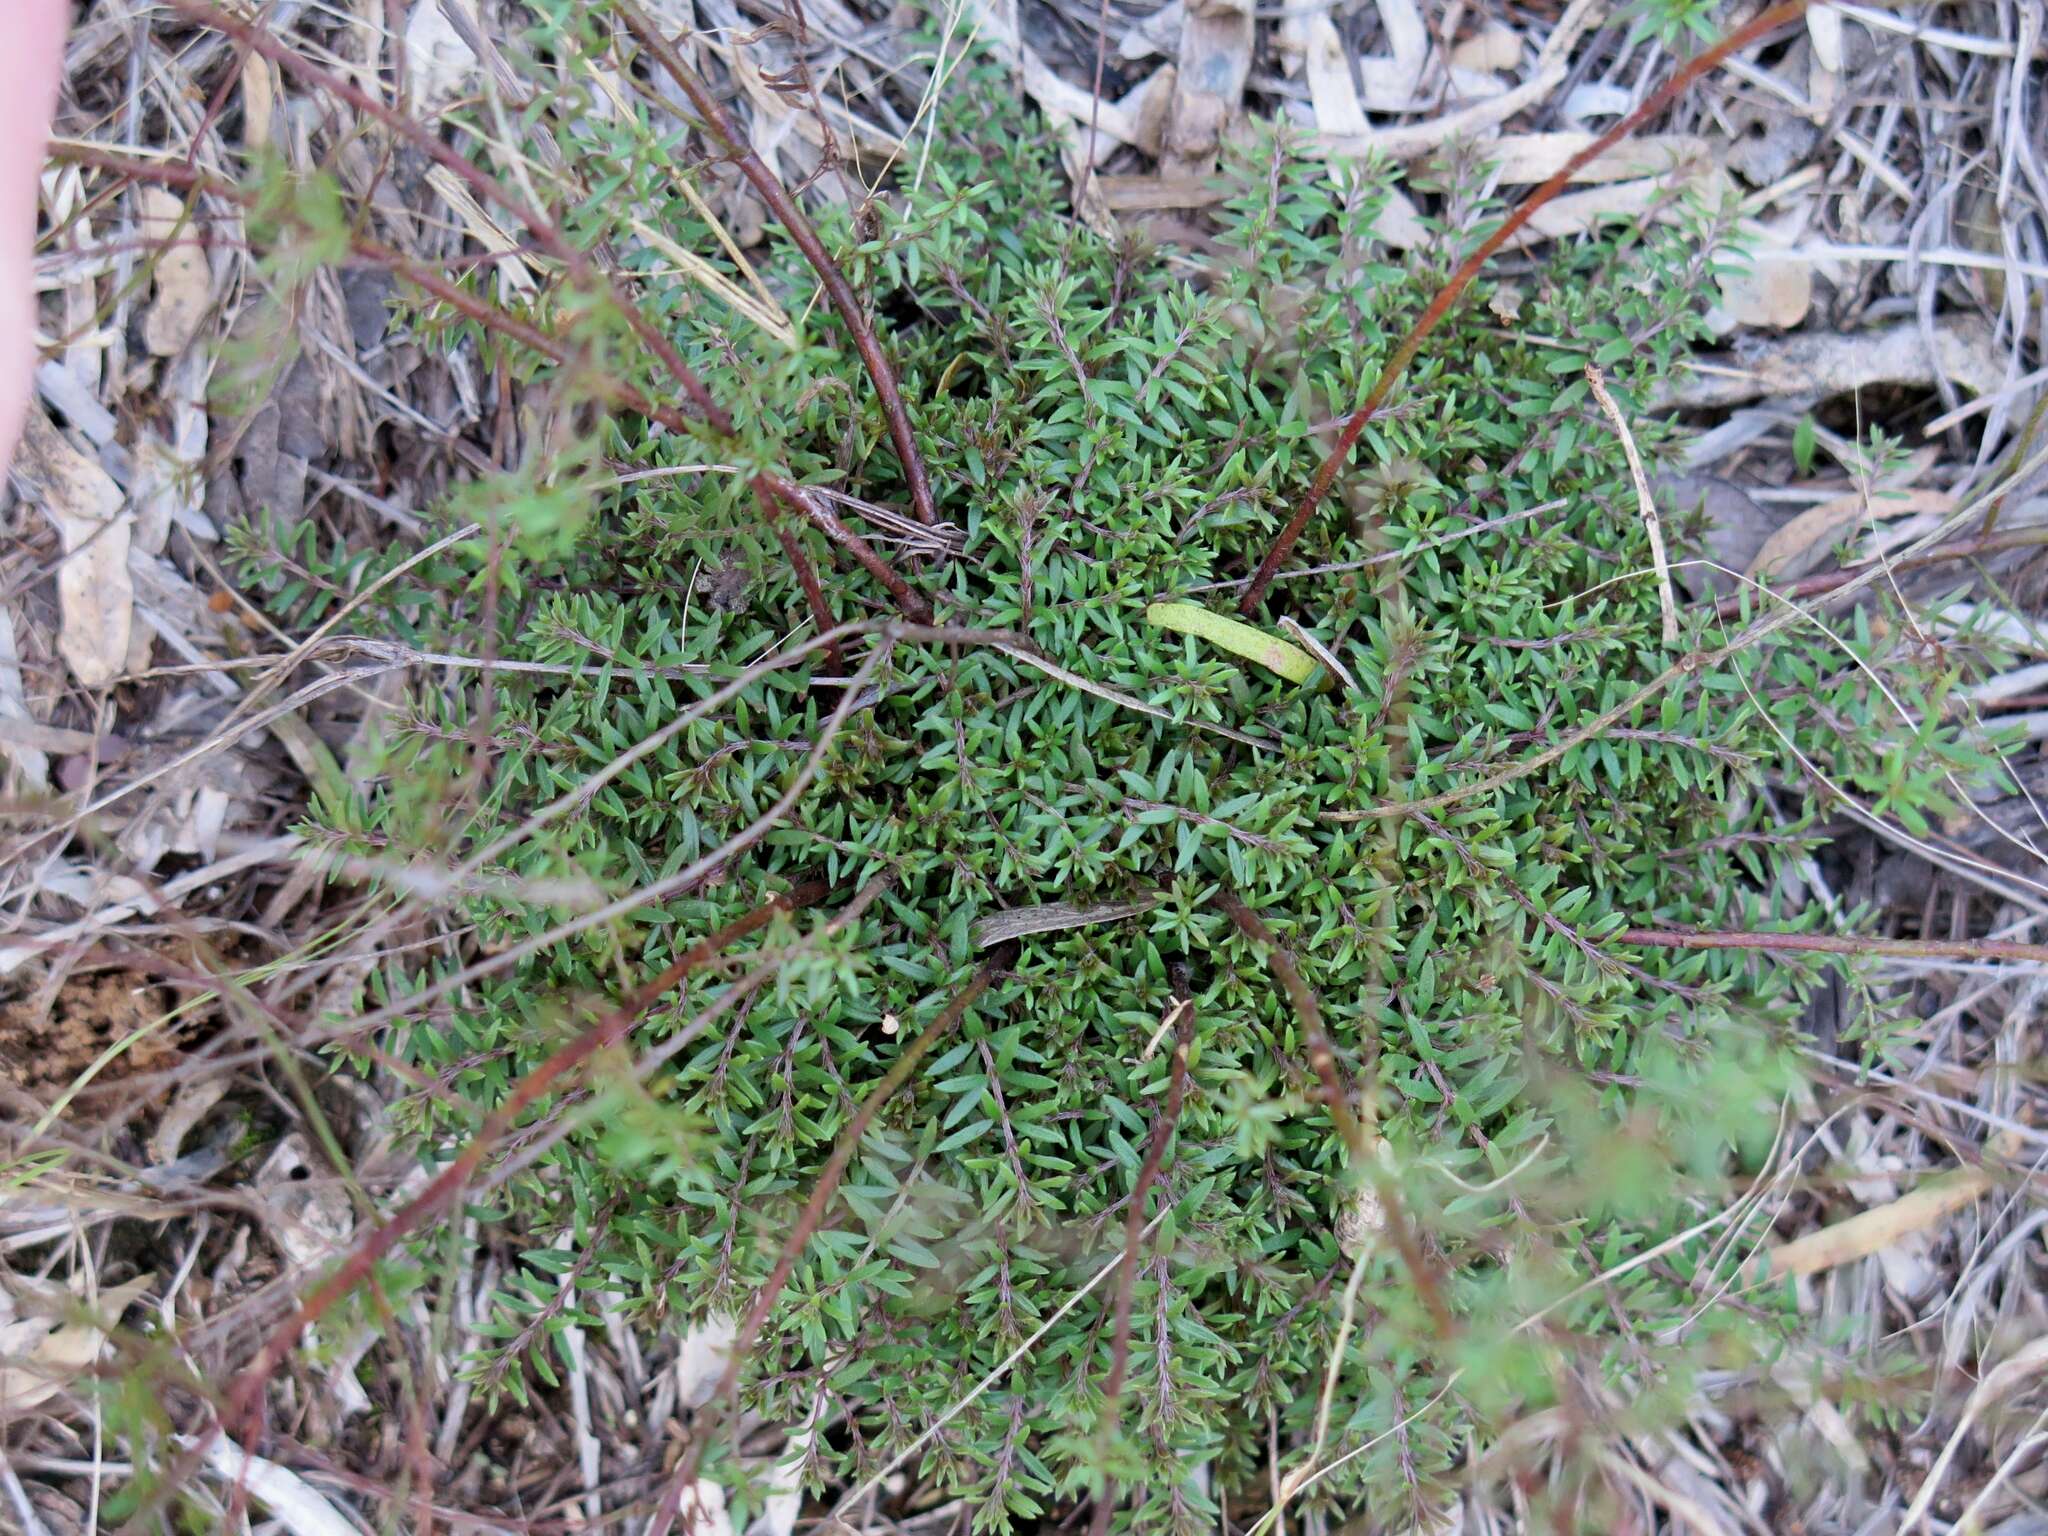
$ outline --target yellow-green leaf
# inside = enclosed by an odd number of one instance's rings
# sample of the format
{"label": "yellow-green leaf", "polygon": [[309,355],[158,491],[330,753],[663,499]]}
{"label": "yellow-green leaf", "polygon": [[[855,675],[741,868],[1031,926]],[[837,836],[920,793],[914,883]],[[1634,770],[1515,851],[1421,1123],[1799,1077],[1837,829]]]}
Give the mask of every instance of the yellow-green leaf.
{"label": "yellow-green leaf", "polygon": [[1315,674],[1318,664],[1306,651],[1244,623],[1218,614],[1193,602],[1154,602],[1146,611],[1146,620],[1153,625],[1194,635],[1218,647],[1256,663],[1297,684],[1306,684]]}

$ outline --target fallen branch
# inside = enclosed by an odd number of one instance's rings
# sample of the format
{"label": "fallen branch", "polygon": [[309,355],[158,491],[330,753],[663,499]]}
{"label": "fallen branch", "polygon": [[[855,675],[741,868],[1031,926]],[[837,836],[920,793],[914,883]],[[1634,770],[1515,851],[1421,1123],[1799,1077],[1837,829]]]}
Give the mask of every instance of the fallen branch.
{"label": "fallen branch", "polygon": [[1257,609],[1274,577],[1346,461],[1359,435],[1385,402],[1393,386],[1478,272],[1541,208],[1559,194],[1578,171],[1669,106],[1688,85],[1738,51],[1803,16],[1808,0],[1782,0],[1689,61],[1638,107],[1578,153],[1516,207],[1506,220],[1459,265],[1385,364],[1363,404],[1354,411],[1290,519],[1268,551],[1238,603],[1241,614]]}
{"label": "fallen branch", "polygon": [[1909,1235],[1921,1231],[1977,1200],[1996,1185],[1991,1170],[1981,1166],[1952,1169],[1933,1178],[1901,1197],[1764,1251],[1770,1281],[1807,1276],[1876,1254]]}

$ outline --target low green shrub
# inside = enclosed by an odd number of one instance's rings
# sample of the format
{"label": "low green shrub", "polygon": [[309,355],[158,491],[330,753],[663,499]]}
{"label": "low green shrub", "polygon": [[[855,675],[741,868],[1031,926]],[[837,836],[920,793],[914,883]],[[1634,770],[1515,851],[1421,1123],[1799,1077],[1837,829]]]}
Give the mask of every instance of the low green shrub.
{"label": "low green shrub", "polygon": [[[746,1309],[862,1097],[992,953],[994,982],[881,1110],[745,1367],[750,1407],[823,1429],[806,1462],[813,1483],[868,1474],[1045,1330],[913,1463],[999,1530],[1112,1477],[1140,1529],[1203,1529],[1304,1461],[1358,1250],[1365,1254],[1322,1461],[1346,1458],[1300,1502],[1422,1521],[1451,1498],[1504,1425],[1555,1406],[1574,1439],[1657,1422],[1700,1368],[1751,1370],[1797,1327],[1776,1288],[1717,1305],[1756,1239],[1735,1204],[1770,1145],[1809,969],[1752,955],[1637,951],[1610,941],[1623,925],[1748,928],[1788,920],[1808,824],[1784,821],[1825,778],[1910,820],[1945,807],[1941,773],[1982,763],[1939,718],[1944,675],[1898,632],[1793,630],[1694,675],[1544,767],[1427,813],[1342,817],[1471,783],[1563,739],[1719,631],[1698,612],[1668,647],[1628,466],[1583,371],[1603,367],[1654,470],[1675,438],[1640,407],[1686,355],[1728,246],[1712,211],[1608,228],[1462,303],[1397,391],[1256,624],[1291,618],[1341,664],[1300,684],[1146,615],[1161,599],[1229,606],[1352,406],[1491,208],[1449,167],[1457,227],[1408,258],[1374,241],[1385,173],[1312,161],[1270,138],[1233,156],[1213,238],[1164,248],[1097,237],[1070,215],[1065,177],[999,71],[970,65],[946,94],[926,162],[867,225],[826,224],[895,361],[955,549],[901,519],[907,488],[849,338],[779,241],[766,276],[802,329],[788,348],[669,268],[638,287],[740,424],[739,443],[698,441],[614,414],[581,461],[544,460],[456,506],[513,539],[495,558],[478,538],[395,586],[383,623],[404,641],[529,667],[424,689],[388,736],[376,789],[329,812],[322,840],[379,868],[445,866],[565,794],[572,808],[470,878],[463,959],[540,941],[522,961],[399,1025],[385,1046],[436,1083],[410,1110],[431,1158],[600,1008],[700,938],[804,881],[828,890],[665,1000],[632,1037],[668,1057],[637,1082],[624,1057],[529,1115],[481,1208],[531,1251],[499,1297],[474,1371],[493,1390],[552,1380],[561,1326],[615,1307],[650,1328]],[[1017,640],[903,638],[877,583],[806,528],[834,614],[874,626],[746,685],[593,791],[591,777],[806,628],[804,593],[740,474],[682,468],[707,462],[784,468],[815,487],[956,625]],[[1298,960],[1374,1135],[1410,1253],[1364,1211],[1285,988],[1218,901],[1237,891]],[[686,251],[717,246],[672,186],[671,147],[642,124],[592,114],[568,144],[592,192],[571,233],[590,242],[648,208]],[[1192,1019],[1185,1100],[1147,1211],[1114,1435],[1100,1434],[1116,1284],[1060,1310],[1122,1251],[1125,1210],[1174,1076],[1172,1015]],[[673,393],[599,306],[574,366],[548,367],[464,320],[443,322],[566,403],[606,371]],[[813,782],[765,833],[684,890],[562,938],[565,881],[616,896],[671,878],[764,816],[827,738]],[[1055,902],[1127,914],[984,946],[979,922]],[[1903,727],[1871,683],[1879,669],[1932,726]],[[1601,1524],[1595,1472],[1558,1506]],[[746,996],[692,1035],[686,1021],[739,991]]]}

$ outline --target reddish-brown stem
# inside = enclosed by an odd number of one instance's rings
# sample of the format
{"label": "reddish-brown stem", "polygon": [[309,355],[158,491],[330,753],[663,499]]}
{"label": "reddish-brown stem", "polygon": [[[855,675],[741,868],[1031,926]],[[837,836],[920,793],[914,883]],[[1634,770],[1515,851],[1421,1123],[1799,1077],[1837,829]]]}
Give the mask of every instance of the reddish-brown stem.
{"label": "reddish-brown stem", "polygon": [[1217,902],[1244,936],[1265,948],[1268,962],[1281,982],[1302,1027],[1310,1063],[1322,1085],[1325,1101],[1346,1145],[1355,1174],[1371,1182],[1381,1202],[1389,1231],[1441,1338],[1449,1339],[1456,1328],[1432,1267],[1425,1258],[1396,1189],[1382,1171],[1365,1128],[1354,1111],[1315,994],[1303,978],[1290,952],[1234,891],[1226,885],[1218,890]]}
{"label": "reddish-brown stem", "polygon": [[[814,623],[820,634],[829,633],[835,624],[816,574],[795,532],[780,514],[775,499],[757,479],[752,486],[757,505],[764,519],[774,530],[777,538],[797,575]],[[836,640],[825,647],[829,663],[836,672],[844,673],[844,656]]]}
{"label": "reddish-brown stem", "polygon": [[690,972],[701,967],[728,945],[766,925],[776,914],[814,903],[825,894],[823,885],[810,884],[777,896],[691,947],[629,996],[620,1005],[527,1073],[458,1155],[421,1192],[354,1247],[340,1265],[272,1333],[228,1393],[229,1416],[253,1416],[266,1381],[307,1329],[373,1272],[403,1238],[450,1205],[474,1175],[491,1148],[513,1127],[519,1116],[568,1073],[599,1052],[619,1043],[643,1014]]}
{"label": "reddish-brown stem", "polygon": [[1570,160],[1515,208],[1508,218],[1458,266],[1390,357],[1361,406],[1350,416],[1334,448],[1324,460],[1288,523],[1269,549],[1239,601],[1240,612],[1248,614],[1258,607],[1273,579],[1348,458],[1354,444],[1426,340],[1487,261],[1586,165],[1653,117],[1665,110],[1683,89],[1734,53],[1803,15],[1808,0],[1783,0],[1686,63],[1656,92]]}
{"label": "reddish-brown stem", "polygon": [[898,576],[868,543],[850,530],[838,516],[805,492],[801,486],[776,477],[763,477],[764,484],[785,504],[819,528],[825,535],[843,548],[885,587],[904,614],[916,624],[929,624],[934,612],[927,599]]}
{"label": "reddish-brown stem", "polygon": [[2048,944],[1988,939],[1933,940],[1758,931],[1738,932],[1644,929],[1625,929],[1614,934],[1607,942],[1650,948],[1795,952],[1921,959],[2002,960],[2048,963]]}
{"label": "reddish-brown stem", "polygon": [[[1887,563],[1893,571],[1909,571],[1947,562],[2048,544],[2048,528],[2034,527],[1991,534],[1939,546],[1923,553],[1892,558]],[[1809,576],[1775,592],[1777,596],[1793,601],[1834,592],[1867,574],[1867,566]],[[1717,602],[1717,617],[1726,618],[1739,614],[1746,599],[1740,591]]]}
{"label": "reddish-brown stem", "polygon": [[[1012,943],[990,956],[940,1014],[907,1045],[864,1100],[839,1137],[779,1253],[775,1265],[733,1337],[726,1365],[708,1405],[719,1405],[729,1401],[754,1344],[774,1308],[805,1247],[820,1226],[838,1186],[877,1113],[912,1074],[936,1042],[954,1030],[997,975],[1014,957],[1017,947]],[[649,1536],[667,1536],[680,1509],[684,1493],[693,1487],[711,1431],[709,1425],[692,1436],[649,1527]]]}
{"label": "reddish-brown stem", "polygon": [[[1119,1414],[1120,1400],[1128,1369],[1133,1301],[1138,1256],[1147,1197],[1163,1166],[1167,1148],[1183,1109],[1195,1012],[1192,1000],[1181,1004],[1166,1104],[1162,1115],[1154,1122],[1149,1145],[1134,1186],[1124,1224],[1124,1250],[1112,1315],[1111,1359],[1100,1417],[1103,1434],[1113,1433]],[[1091,1536],[1106,1536],[1115,1498],[1114,1486],[1107,1483],[1098,1497],[1091,1523]]]}
{"label": "reddish-brown stem", "polygon": [[893,370],[871,325],[843,271],[824,246],[810,220],[771,169],[750,146],[745,135],[710,88],[679,55],[655,23],[630,0],[617,0],[616,8],[627,29],[670,76],[811,265],[850,335],[876,390],[890,434],[909,485],[914,513],[925,524],[935,523],[937,515],[926,469]]}
{"label": "reddish-brown stem", "polygon": [[669,340],[610,278],[595,269],[587,253],[571,244],[541,210],[526,205],[428,129],[349,82],[313,63],[267,30],[234,16],[208,0],[169,0],[173,6],[195,22],[210,26],[364,115],[376,120],[470,185],[479,196],[500,206],[526,227],[542,250],[564,264],[575,279],[593,282],[603,288],[635,334],[672,374],[703,418],[723,434],[731,435],[733,422]]}

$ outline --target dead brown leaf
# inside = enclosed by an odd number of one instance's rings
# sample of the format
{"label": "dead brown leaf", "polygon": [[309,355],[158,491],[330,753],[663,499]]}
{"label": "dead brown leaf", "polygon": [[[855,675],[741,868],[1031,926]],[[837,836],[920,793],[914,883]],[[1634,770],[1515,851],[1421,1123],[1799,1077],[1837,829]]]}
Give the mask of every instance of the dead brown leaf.
{"label": "dead brown leaf", "polygon": [[143,340],[154,356],[171,357],[183,351],[199,331],[210,305],[211,274],[203,250],[189,238],[175,238],[186,221],[186,206],[178,196],[161,187],[141,188],[139,225],[143,238],[157,249],[155,267],[155,299],[143,317]]}
{"label": "dead brown leaf", "polygon": [[1765,542],[1746,574],[1756,579],[1793,579],[1813,571],[1862,519],[1867,511],[1870,518],[1886,520],[1914,513],[1930,512],[1943,517],[1958,505],[1952,496],[1928,489],[1891,495],[1879,493],[1867,497],[1860,492],[1831,499],[1806,510],[1774,532]]}
{"label": "dead brown leaf", "polygon": [[60,619],[59,650],[83,686],[102,689],[120,675],[129,653],[133,618],[133,585],[128,569],[132,516],[124,511],[120,489],[101,466],[72,446],[39,410],[30,411],[13,471],[30,499],[38,503],[59,535],[63,556],[58,572]]}
{"label": "dead brown leaf", "polygon": [[14,1279],[9,1290],[0,1290],[0,1422],[20,1416],[63,1390],[95,1363],[108,1335],[98,1322],[112,1323],[155,1279],[146,1274],[100,1293],[90,1308],[96,1322],[77,1320],[84,1301],[74,1292],[52,1285]]}

